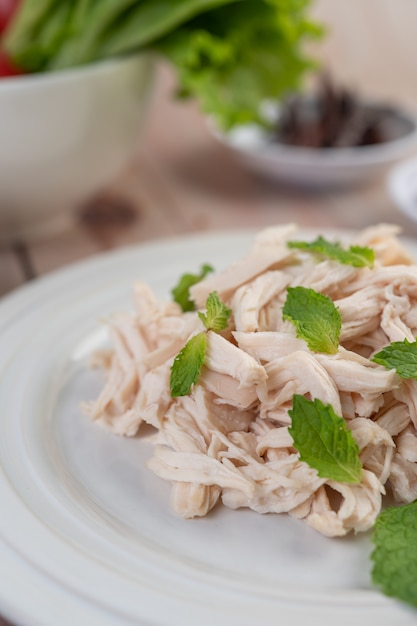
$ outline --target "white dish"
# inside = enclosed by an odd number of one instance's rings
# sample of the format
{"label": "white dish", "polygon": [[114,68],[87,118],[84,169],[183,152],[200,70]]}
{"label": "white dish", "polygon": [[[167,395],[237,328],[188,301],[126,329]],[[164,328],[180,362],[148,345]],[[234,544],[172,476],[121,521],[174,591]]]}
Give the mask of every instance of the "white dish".
{"label": "white dish", "polygon": [[386,127],[391,140],[377,145],[337,148],[314,148],[286,145],[271,141],[269,134],[257,125],[244,125],[237,127],[228,133],[222,133],[209,123],[209,129],[216,139],[234,152],[244,165],[259,174],[293,185],[313,188],[340,187],[361,184],[369,181],[384,173],[388,167],[408,154],[417,141],[417,121],[411,113],[398,109],[374,106],[386,117]]}
{"label": "white dish", "polygon": [[388,187],[391,197],[398,208],[405,214],[413,220],[417,222],[417,158],[413,158],[402,163],[393,168],[388,178]]}
{"label": "white dish", "polygon": [[160,242],[107,254],[56,273],[16,292],[0,302],[0,404],[3,413],[0,422],[0,612],[23,626],[73,626],[77,624],[92,626],[186,626],[224,624],[231,626],[276,625],[278,620],[291,626],[320,626],[324,623],[410,626],[416,622],[416,613],[370,587],[370,535],[328,540],[297,520],[288,517],[219,508],[204,519],[185,521],[174,516],[169,507],[169,486],[146,469],[144,462],[150,451],[145,438],[121,439],[91,423],[79,410],[79,402],[93,398],[101,385],[100,375],[87,369],[86,363],[91,350],[105,340],[97,320],[123,308],[130,308],[131,287],[135,278],[145,279],[160,296],[167,296],[181,273],[198,269],[200,262],[214,262],[218,270],[246,251],[252,239],[252,233],[215,233]]}
{"label": "white dish", "polygon": [[18,239],[29,239],[62,229],[71,221],[73,212],[82,206],[122,171],[134,156],[140,137],[140,131],[146,119],[149,101],[152,92],[153,60],[149,54],[138,54],[127,57],[99,62],[87,66],[58,71],[0,79],[0,242],[9,242]]}

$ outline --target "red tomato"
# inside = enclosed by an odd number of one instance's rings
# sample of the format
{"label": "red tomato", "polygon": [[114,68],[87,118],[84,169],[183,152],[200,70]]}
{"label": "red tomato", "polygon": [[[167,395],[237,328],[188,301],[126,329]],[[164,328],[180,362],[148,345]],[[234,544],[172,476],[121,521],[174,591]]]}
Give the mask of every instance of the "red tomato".
{"label": "red tomato", "polygon": [[17,9],[20,2],[20,0],[0,0],[0,36],[6,28]]}
{"label": "red tomato", "polygon": [[[20,3],[20,0],[0,0],[0,38],[6,29],[14,15]],[[0,77],[7,77],[19,75],[21,73],[18,68],[16,68],[5,52],[0,49]]]}
{"label": "red tomato", "polygon": [[0,49],[0,78],[7,77],[16,76],[22,73],[11,61],[7,55]]}

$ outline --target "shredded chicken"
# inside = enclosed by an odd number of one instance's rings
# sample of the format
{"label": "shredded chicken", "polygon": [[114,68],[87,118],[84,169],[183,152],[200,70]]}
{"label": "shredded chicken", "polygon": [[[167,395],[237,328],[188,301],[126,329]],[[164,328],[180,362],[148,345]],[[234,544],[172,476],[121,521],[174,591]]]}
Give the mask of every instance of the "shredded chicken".
{"label": "shredded chicken", "polygon": [[[376,257],[374,268],[359,268],[329,260],[321,260],[308,253],[288,248],[287,241],[295,238],[296,227],[292,224],[260,231],[247,255],[219,273],[210,275],[192,287],[190,293],[198,308],[204,308],[207,296],[214,290],[232,311],[229,328],[221,334],[207,331],[207,353],[199,380],[187,396],[171,397],[169,378],[174,358],[190,338],[205,328],[196,312],[183,313],[176,303],[159,300],[143,282],[134,288],[134,312],[118,314],[110,323],[112,348],[96,359],[106,372],[106,384],[97,399],[85,405],[86,414],[119,435],[134,436],[144,422],[154,427],[153,454],[148,466],[160,477],[172,483],[172,509],[185,518],[205,515],[220,502],[233,509],[248,507],[259,513],[289,513],[328,537],[366,530],[373,526],[387,492],[400,503],[417,499],[417,380],[402,380],[394,370],[389,370],[371,360],[373,355],[392,341],[415,340],[417,333],[417,268],[398,238],[398,228],[384,224],[361,232],[354,243],[373,247]],[[362,469],[361,483],[350,484],[319,477],[318,472],[301,459],[289,431],[293,394],[331,404],[336,414],[344,418],[358,447]],[[312,352],[290,322],[281,317],[288,287],[303,285],[331,297],[343,318],[339,347],[335,354]]]}

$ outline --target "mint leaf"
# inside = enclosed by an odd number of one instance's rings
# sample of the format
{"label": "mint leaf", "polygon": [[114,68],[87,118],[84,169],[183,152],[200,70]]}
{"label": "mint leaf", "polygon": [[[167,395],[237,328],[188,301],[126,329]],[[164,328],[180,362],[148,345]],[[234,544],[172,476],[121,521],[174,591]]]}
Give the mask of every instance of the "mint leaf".
{"label": "mint leaf", "polygon": [[187,395],[190,393],[192,385],[197,383],[205,358],[207,346],[207,335],[205,331],[193,336],[185,345],[175,358],[171,368],[170,377],[170,383],[171,397],[175,397]]}
{"label": "mint leaf", "polygon": [[402,342],[393,342],[374,355],[371,360],[389,369],[395,369],[400,376],[405,379],[417,379],[417,341],[411,343],[406,339]]}
{"label": "mint leaf", "polygon": [[343,264],[347,264],[356,267],[373,267],[375,256],[374,249],[367,247],[355,246],[351,246],[347,249],[343,249],[339,242],[333,243],[328,241],[320,235],[314,242],[294,241],[287,242],[289,248],[305,250],[323,256],[333,259]]}
{"label": "mint leaf", "polygon": [[200,318],[206,327],[206,331],[203,331],[191,338],[185,345],[175,358],[171,368],[170,379],[170,383],[171,397],[175,397],[187,395],[190,393],[192,385],[197,383],[204,362],[207,349],[207,331],[211,330],[215,332],[219,332],[227,327],[229,318],[232,312],[220,300],[216,292],[211,292],[206,301],[206,314],[198,312]]}
{"label": "mint leaf", "polygon": [[333,353],[337,353],[341,326],[341,317],[338,310],[330,298],[309,288],[300,287],[288,287],[287,292],[287,298],[282,311],[283,319],[291,321],[295,325],[297,332],[297,337],[304,339],[311,351]]}
{"label": "mint leaf", "polygon": [[372,540],[374,548],[370,558],[373,562],[372,577],[373,583],[381,588],[382,592],[388,596],[397,598],[417,608],[417,501],[406,505],[395,507],[390,507],[381,512],[378,517],[373,531]]}
{"label": "mint leaf", "polygon": [[362,469],[359,457],[359,449],[343,418],[336,415],[332,406],[323,404],[319,399],[309,400],[303,396],[295,394],[293,398],[292,409],[288,411],[292,421],[289,432],[294,442],[294,446],[299,452],[300,458],[317,471],[320,477],[347,483],[359,483],[361,479]]}
{"label": "mint leaf", "polygon": [[181,276],[178,283],[171,291],[174,301],[178,303],[184,312],[189,311],[195,311],[195,306],[194,301],[190,300],[189,293],[191,287],[205,278],[207,274],[214,271],[213,267],[207,264],[202,264],[199,274],[186,273]]}
{"label": "mint leaf", "polygon": [[211,330],[218,332],[227,328],[229,318],[232,312],[219,298],[216,292],[211,292],[206,301],[206,314],[198,312],[199,316],[207,330]]}

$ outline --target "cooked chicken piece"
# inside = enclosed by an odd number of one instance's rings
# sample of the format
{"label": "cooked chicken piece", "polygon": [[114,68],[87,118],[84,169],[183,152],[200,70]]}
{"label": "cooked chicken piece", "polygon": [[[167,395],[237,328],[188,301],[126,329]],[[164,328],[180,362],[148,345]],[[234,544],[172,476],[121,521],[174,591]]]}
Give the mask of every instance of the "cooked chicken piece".
{"label": "cooked chicken piece", "polygon": [[307,351],[307,345],[304,340],[296,338],[295,335],[287,333],[274,331],[256,332],[244,332],[234,331],[233,336],[240,348],[249,354],[259,362],[264,362],[271,361],[276,358],[285,356],[294,352],[302,350]]}
{"label": "cooked chicken piece", "polygon": [[354,352],[366,358],[371,358],[373,354],[379,351],[389,343],[389,341],[386,335],[380,327],[364,335],[357,335],[349,340],[342,341],[343,347],[344,347],[351,352]]}
{"label": "cooked chicken piece", "polygon": [[171,494],[171,507],[177,514],[186,519],[205,516],[217,503],[221,494],[221,488],[217,486],[208,486],[192,482],[173,482]]}
{"label": "cooked chicken piece", "polygon": [[[385,302],[380,288],[376,286],[369,286],[355,292],[341,299],[335,300],[335,305],[339,310],[342,320],[342,328],[340,337],[341,343],[360,335],[365,335],[374,331],[379,328],[380,322],[380,316],[384,306]],[[357,314],[360,309],[360,315]]]}
{"label": "cooked chicken piece", "polygon": [[259,384],[265,381],[267,376],[264,367],[257,362],[254,358],[213,331],[207,332],[207,349],[205,363],[205,367],[209,370],[222,374],[226,374],[238,380],[240,387],[244,388]]}
{"label": "cooked chicken piece", "polygon": [[405,379],[399,387],[399,388],[394,390],[394,397],[398,400],[406,405],[407,411],[404,411],[404,417],[406,416],[412,421],[413,425],[417,428],[417,380],[411,379]]}
{"label": "cooked chicken piece", "polygon": [[[287,241],[294,238],[295,225],[272,227],[260,232],[246,256],[216,275],[211,275],[192,287],[191,296],[202,309],[210,292],[215,291],[232,310],[229,326],[221,334],[205,330],[197,312],[183,313],[178,304],[159,299],[147,285],[138,281],[134,290],[134,312],[117,315],[110,322],[112,348],[97,355],[97,362],[106,372],[106,382],[96,401],[84,404],[85,413],[117,434],[133,436],[143,421],[157,429],[150,439],[154,452],[148,466],[161,478],[172,482],[171,507],[184,518],[206,515],[220,500],[230,508],[248,507],[260,513],[289,513],[329,537],[370,529],[379,513],[386,485],[398,502],[410,502],[417,499],[417,380],[406,379],[371,361],[372,355],[393,341],[414,340],[417,335],[417,268],[399,241],[395,227],[385,225],[362,232],[357,244],[374,246],[376,257],[375,268],[356,268],[330,260],[321,260],[307,252],[288,248]],[[363,469],[361,484],[347,484],[319,477],[317,471],[301,460],[288,429],[294,393],[332,405],[336,414],[344,418],[358,446]],[[297,338],[294,324],[281,318],[288,286],[303,285],[330,296],[343,317],[340,344],[337,354],[312,353],[304,340]],[[170,372],[175,357],[192,335],[207,331],[207,350],[199,378],[188,396],[171,397]]]}
{"label": "cooked chicken piece", "polygon": [[323,485],[300,506],[295,507],[288,512],[298,519],[302,519],[313,528],[322,534],[328,537],[334,537],[343,536],[347,534],[342,521],[338,516],[336,511],[331,507],[326,487]]}
{"label": "cooked chicken piece", "polygon": [[[275,424],[275,426],[287,426],[291,424],[291,420],[288,413],[292,406],[292,394],[291,399],[278,406],[272,407],[268,407],[263,404],[260,404],[259,409],[259,418],[262,420],[267,420]],[[295,383],[289,383],[288,386],[289,388],[292,384],[295,389]],[[286,390],[283,389],[283,397],[285,394]]]}
{"label": "cooked chicken piece", "polygon": [[417,498],[417,463],[409,461],[403,457],[400,453],[394,452],[389,480],[388,482],[395,500],[400,503],[409,503],[415,501]]}
{"label": "cooked chicken piece", "polygon": [[177,303],[171,300],[163,300],[157,297],[150,287],[144,282],[139,281],[135,283],[133,293],[133,300],[138,321],[145,327],[157,321],[181,315],[181,308]]}
{"label": "cooked chicken piece", "polygon": [[[406,428],[410,422],[410,415],[409,410],[406,404],[397,400],[394,397],[390,398],[388,393],[384,397],[385,403],[384,405],[374,418],[375,419],[375,423],[382,427],[392,437],[396,436]],[[395,393],[399,393],[397,389]]]}
{"label": "cooked chicken piece", "polygon": [[218,403],[222,403],[236,408],[247,409],[257,403],[258,399],[256,385],[241,387],[239,380],[229,375],[213,371],[203,367],[199,379],[199,384],[215,395]]}
{"label": "cooked chicken piece", "polygon": [[288,427],[278,427],[269,430],[266,434],[257,437],[256,451],[259,456],[263,456],[269,448],[284,448],[288,449],[293,447],[293,440],[288,431]]}
{"label": "cooked chicken piece", "polygon": [[341,347],[336,354],[317,354],[316,358],[330,376],[338,390],[352,393],[352,399],[355,403],[354,394],[358,394],[365,402],[361,402],[361,416],[368,417],[382,406],[383,402],[382,394],[398,387],[401,380],[394,370],[388,370],[383,367]]}
{"label": "cooked chicken piece", "polygon": [[278,271],[267,271],[252,281],[237,289],[232,298],[231,305],[234,312],[234,319],[236,331],[240,331],[244,333],[258,331],[261,326],[262,309],[275,298],[280,295],[289,283],[289,276],[282,272]]}
{"label": "cooked chicken piece", "polygon": [[185,438],[179,446],[175,444],[176,433],[180,432],[180,437],[191,438],[194,448],[187,446],[183,449],[188,451],[197,450],[204,452],[210,447],[214,431],[226,434],[232,432],[247,431],[254,415],[249,411],[243,411],[231,406],[217,403],[216,397],[199,384],[190,396],[177,397],[165,413],[166,419],[162,426],[164,433],[164,442],[176,450],[180,450]]}
{"label": "cooked chicken piece", "polygon": [[188,339],[194,334],[202,329],[202,324],[197,315],[187,315],[183,319],[177,318],[179,323],[173,324],[171,329],[165,336],[161,334],[161,338],[160,345],[146,354],[142,359],[143,365],[149,370],[158,367],[168,360],[173,359],[183,347]]}
{"label": "cooked chicken piece", "polygon": [[[351,484],[328,481],[326,487],[322,489],[313,500],[310,513],[305,518],[306,522],[324,535],[329,537],[346,535],[350,530],[365,531],[373,526],[381,508],[382,496],[384,489],[377,477],[370,471],[364,470],[361,484]],[[340,495],[342,499],[341,503],[337,502],[333,509],[329,496],[328,488]]]}
{"label": "cooked chicken piece", "polygon": [[131,331],[130,317],[126,316],[123,320],[127,321],[128,336],[132,342],[132,346],[126,342],[124,335],[121,331],[122,324],[121,317],[111,329],[111,335],[114,347],[114,353],[110,363],[110,367],[106,374],[106,383],[102,391],[94,402],[86,403],[82,406],[84,410],[92,419],[109,427],[118,434],[135,434],[143,418],[132,408],[140,385],[140,378],[144,371],[139,362],[135,360],[135,354],[131,352],[135,349],[137,354],[142,354],[142,345],[140,341],[140,335]]}
{"label": "cooked chicken piece", "polygon": [[229,488],[245,492],[250,496],[255,490],[255,482],[242,474],[241,468],[235,467],[233,463],[219,460],[197,452],[176,452],[165,446],[155,446],[154,455],[148,462],[148,467],[162,478],[173,481],[190,482],[208,486],[220,486],[223,490]]}
{"label": "cooked chicken piece", "polygon": [[205,364],[200,376],[200,383],[225,402],[238,407],[247,408],[257,400],[256,386],[265,382],[267,376],[264,368],[251,356],[216,333],[209,331],[207,335],[208,340]]}
{"label": "cooked chicken piece", "polygon": [[336,299],[344,296],[346,292],[351,293],[350,283],[358,275],[358,269],[348,265],[343,265],[331,260],[326,260],[317,264],[307,265],[300,269],[291,282],[291,286],[300,286],[308,287],[325,294],[335,300]]}
{"label": "cooked chicken piece", "polygon": [[360,459],[364,468],[373,472],[382,484],[385,484],[389,476],[391,469],[391,465],[395,444],[388,432],[376,423],[369,419],[359,417],[348,422],[348,426],[351,431],[360,451]]}
{"label": "cooked chicken piece", "polygon": [[331,377],[326,370],[311,353],[303,351],[297,351],[285,357],[279,357],[266,364],[265,368],[268,378],[265,384],[257,386],[260,402],[269,407],[286,402],[291,399],[294,394],[304,395],[309,394],[312,399],[317,398],[326,404],[331,404],[337,414],[341,415],[341,405],[337,388]]}
{"label": "cooked chicken piece", "polygon": [[240,472],[254,483],[254,487],[252,491],[229,487],[223,490],[222,500],[225,505],[231,508],[249,507],[259,513],[280,513],[287,512],[300,504],[310,497],[324,481],[318,477],[316,472],[306,464],[299,461],[297,454],[285,452],[279,459],[271,461],[264,461],[261,457],[257,459],[240,448],[229,443],[227,451],[221,453],[224,462],[228,459],[238,466]]}
{"label": "cooked chicken piece", "polygon": [[338,515],[343,521],[344,525],[347,530],[364,531],[369,530],[374,524],[377,516],[381,510],[382,496],[385,492],[383,485],[373,473],[363,468],[362,473],[362,482],[357,485],[351,485],[329,481],[329,486],[336,491],[339,491],[343,498],[342,505],[338,511]]}
{"label": "cooked chicken piece", "polygon": [[377,266],[373,269],[363,268],[357,275],[350,285],[351,289],[351,293],[372,286],[380,287],[382,290],[389,285],[399,289],[402,295],[407,294],[415,295],[417,287],[417,265],[394,265],[390,266]]}
{"label": "cooked chicken piece", "polygon": [[400,295],[394,291],[394,285],[388,285],[384,291],[387,302],[384,307],[381,319],[381,327],[390,341],[403,341],[405,338],[412,342],[415,340],[413,333],[403,320],[406,318],[410,311],[411,305],[408,295]]}
{"label": "cooked chicken piece", "polygon": [[408,426],[407,429],[403,430],[396,439],[396,444],[397,450],[401,457],[410,462],[417,463],[417,433],[415,427]]}
{"label": "cooked chicken piece", "polygon": [[165,416],[169,408],[173,401],[170,394],[170,388],[169,384],[170,374],[170,364],[167,362],[160,366],[153,369],[146,374],[143,381],[134,403],[135,409],[145,422],[157,428],[161,428]]}
{"label": "cooked chicken piece", "polygon": [[405,248],[397,238],[401,230],[399,226],[388,224],[381,224],[379,225],[370,227],[362,231],[360,235],[355,240],[355,245],[366,246],[373,248],[375,252],[375,256],[378,262],[383,265],[406,264],[410,264],[414,262],[411,256]]}
{"label": "cooked chicken piece", "polygon": [[394,441],[387,431],[375,422],[366,418],[358,417],[357,418],[348,422],[348,426],[360,450],[362,462],[366,462],[367,458],[371,456],[373,452],[373,448],[383,446],[395,448]]}
{"label": "cooked chicken piece", "polygon": [[231,265],[221,272],[207,276],[204,280],[192,286],[190,290],[190,297],[196,304],[197,308],[203,308],[209,294],[216,290],[221,300],[228,301],[237,288],[252,280],[267,270],[278,269],[294,258],[294,252],[286,246],[286,242],[291,234],[296,231],[295,225],[291,225],[272,227],[260,232],[248,254],[240,260]]}

